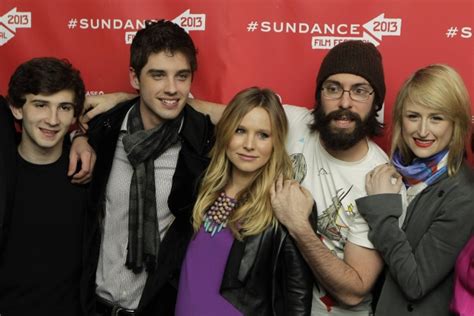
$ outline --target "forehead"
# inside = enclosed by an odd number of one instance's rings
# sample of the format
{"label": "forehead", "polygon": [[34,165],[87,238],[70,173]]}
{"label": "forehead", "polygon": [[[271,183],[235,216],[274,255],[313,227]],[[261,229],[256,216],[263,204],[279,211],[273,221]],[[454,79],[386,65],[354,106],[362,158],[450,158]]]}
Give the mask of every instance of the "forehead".
{"label": "forehead", "polygon": [[173,70],[177,71],[186,70],[191,70],[190,63],[187,58],[183,53],[177,51],[175,52],[166,51],[162,51],[157,53],[153,53],[148,56],[148,60],[143,69],[150,70],[150,69],[165,70]]}
{"label": "forehead", "polygon": [[256,107],[251,110],[247,113],[245,114],[240,123],[242,125],[262,129],[271,129],[271,126],[270,117],[267,111],[261,107]]}
{"label": "forehead", "polygon": [[364,78],[360,76],[352,74],[344,73],[338,73],[340,74],[335,74],[328,77],[325,81],[334,81],[339,83],[343,86],[351,86],[355,85],[362,84],[370,85],[370,83]]}
{"label": "forehead", "polygon": [[44,102],[57,104],[66,103],[74,103],[74,97],[75,95],[73,91],[69,90],[61,90],[61,91],[51,94],[46,94],[42,93],[38,94],[26,94],[25,97],[26,103],[37,102]]}
{"label": "forehead", "polygon": [[422,114],[439,114],[446,113],[446,111],[442,111],[441,109],[432,108],[415,102],[406,101],[403,106],[403,110],[407,112],[416,112]]}

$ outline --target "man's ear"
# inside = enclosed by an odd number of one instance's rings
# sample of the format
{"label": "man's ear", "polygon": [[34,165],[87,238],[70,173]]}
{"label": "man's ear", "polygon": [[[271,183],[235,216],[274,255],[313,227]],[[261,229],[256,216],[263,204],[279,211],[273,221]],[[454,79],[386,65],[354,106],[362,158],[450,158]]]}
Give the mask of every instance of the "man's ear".
{"label": "man's ear", "polygon": [[131,86],[135,89],[137,90],[141,89],[139,87],[139,79],[135,71],[131,66],[129,69],[129,78]]}
{"label": "man's ear", "polygon": [[22,120],[23,118],[23,108],[21,107],[18,108],[11,105],[9,105],[11,111],[16,120]]}

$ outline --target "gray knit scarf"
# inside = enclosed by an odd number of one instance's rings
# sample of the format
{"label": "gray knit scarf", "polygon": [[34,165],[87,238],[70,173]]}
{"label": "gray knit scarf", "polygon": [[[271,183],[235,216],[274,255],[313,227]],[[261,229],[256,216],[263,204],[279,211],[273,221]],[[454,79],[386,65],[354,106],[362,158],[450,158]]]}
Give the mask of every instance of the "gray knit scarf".
{"label": "gray knit scarf", "polygon": [[176,119],[165,122],[150,130],[144,130],[139,108],[139,104],[135,104],[129,114],[127,125],[129,131],[123,138],[124,149],[134,170],[130,187],[129,206],[129,223],[128,248],[126,266],[135,273],[140,273],[145,265],[147,271],[153,271],[156,265],[160,243],[159,225],[157,215],[155,188],[155,182],[154,161],[169,148],[178,141],[178,134],[182,119],[182,112]]}

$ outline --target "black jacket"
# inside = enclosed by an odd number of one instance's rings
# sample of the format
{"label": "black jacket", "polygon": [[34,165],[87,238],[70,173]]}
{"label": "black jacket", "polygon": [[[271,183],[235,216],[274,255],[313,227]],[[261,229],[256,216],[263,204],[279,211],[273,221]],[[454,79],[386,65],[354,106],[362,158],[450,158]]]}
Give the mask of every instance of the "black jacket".
{"label": "black jacket", "polygon": [[278,315],[284,316],[303,315],[310,315],[311,311],[313,280],[311,272],[287,232],[282,226],[278,224],[276,228],[270,227],[260,234],[245,238],[241,241],[235,240],[230,251],[219,293],[246,316],[255,316]]}
{"label": "black jacket", "polygon": [[[191,213],[197,194],[197,181],[209,163],[208,153],[214,142],[214,128],[209,118],[186,105],[184,109],[184,122],[180,133],[181,149],[179,153],[176,169],[173,178],[171,192],[168,198],[168,206],[175,219],[161,243],[156,269],[153,273],[149,273],[138,308],[139,315],[173,315],[176,298],[179,273],[188,242],[192,235],[192,227],[190,223]],[[116,145],[123,120],[127,112],[138,100],[134,99],[120,104],[97,118],[90,123],[88,133],[90,145],[96,150],[97,158],[90,190],[91,212],[96,215],[93,223],[89,223],[88,238],[85,245],[88,255],[85,262],[87,271],[81,289],[83,307],[87,310],[90,315],[94,315],[95,309],[95,276],[98,260],[101,237],[100,232],[100,222],[104,214],[105,202],[105,192],[112,165]]]}

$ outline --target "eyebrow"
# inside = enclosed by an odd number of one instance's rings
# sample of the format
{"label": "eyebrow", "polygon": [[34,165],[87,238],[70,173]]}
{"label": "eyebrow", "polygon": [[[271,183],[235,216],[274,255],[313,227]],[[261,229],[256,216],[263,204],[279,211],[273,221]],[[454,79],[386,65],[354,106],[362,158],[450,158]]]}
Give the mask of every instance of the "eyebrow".
{"label": "eyebrow", "polygon": [[[371,87],[370,83],[362,82],[358,82],[360,83],[355,83],[351,85],[351,89],[353,87],[362,86],[366,86]],[[327,80],[322,83],[324,84],[329,83],[336,84],[342,87],[343,86],[341,82],[334,80]]]}
{"label": "eyebrow", "polygon": [[149,69],[147,72],[147,74],[155,75],[156,74],[161,74],[166,73],[166,71],[158,69]]}
{"label": "eyebrow", "polygon": [[[441,112],[430,112],[427,114],[431,116],[435,115],[439,115],[446,116],[446,114]],[[410,110],[406,109],[405,110],[406,113],[421,114],[420,112],[414,110]]]}
{"label": "eyebrow", "polygon": [[190,74],[191,72],[191,70],[189,69],[182,69],[184,70],[180,70],[176,73],[180,75],[183,74]]}
{"label": "eyebrow", "polygon": [[[166,70],[158,69],[150,69],[146,72],[149,74],[153,74],[151,75],[158,74],[166,74],[167,72]],[[180,75],[183,74],[190,74],[191,72],[191,70],[189,69],[181,69],[176,72],[176,74]]]}
{"label": "eyebrow", "polygon": [[69,102],[62,102],[58,104],[61,105],[70,105],[74,107],[75,105],[75,103]]}
{"label": "eyebrow", "polygon": [[[259,129],[255,132],[263,132],[269,134],[271,134],[271,131],[266,129]],[[236,127],[239,128],[243,129],[248,130],[248,128],[241,124],[240,124]]]}
{"label": "eyebrow", "polygon": [[271,131],[269,130],[263,129],[261,129],[256,132],[264,133],[270,135],[271,135]]}
{"label": "eyebrow", "polygon": [[32,99],[31,102],[39,102],[46,103],[50,103],[50,101],[42,99]]}
{"label": "eyebrow", "polygon": [[[52,103],[48,100],[40,99],[34,99],[29,102],[35,103],[37,102],[40,103],[45,103],[49,104]],[[59,102],[59,105],[70,105],[75,106],[75,103],[73,102]]]}

